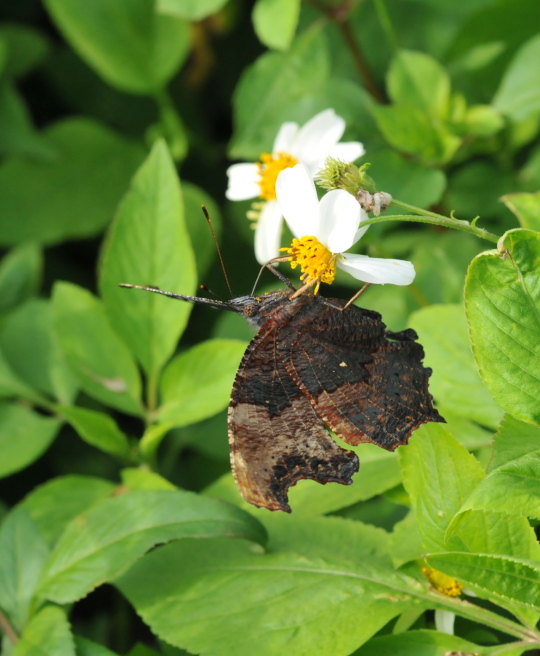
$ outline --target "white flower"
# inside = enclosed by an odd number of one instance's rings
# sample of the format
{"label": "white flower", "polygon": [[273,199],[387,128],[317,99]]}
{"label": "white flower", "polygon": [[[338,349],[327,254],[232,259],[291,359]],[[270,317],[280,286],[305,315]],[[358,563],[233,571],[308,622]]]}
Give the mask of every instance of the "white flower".
{"label": "white flower", "polygon": [[313,117],[302,127],[293,122],[284,123],[277,134],[271,154],[262,154],[260,163],[241,163],[233,165],[227,171],[229,180],[226,198],[236,201],[260,197],[263,201],[256,227],[255,250],[257,259],[262,265],[278,255],[281,238],[283,218],[276,199],[275,188],[276,179],[281,171],[302,161],[313,178],[323,166],[326,157],[330,156],[343,161],[354,161],[365,153],[362,143],[356,142],[339,143],[345,129],[345,121],[330,108]]}
{"label": "white flower", "polygon": [[329,192],[318,201],[315,185],[307,168],[302,163],[281,172],[276,183],[277,198],[282,213],[296,239],[287,251],[291,256],[291,265],[302,267],[302,280],[332,283],[334,279],[336,266],[346,271],[354,277],[367,283],[407,285],[414,281],[415,271],[411,262],[401,260],[374,258],[365,255],[345,254],[369,228],[360,226],[368,217],[355,198],[345,190],[334,190]]}

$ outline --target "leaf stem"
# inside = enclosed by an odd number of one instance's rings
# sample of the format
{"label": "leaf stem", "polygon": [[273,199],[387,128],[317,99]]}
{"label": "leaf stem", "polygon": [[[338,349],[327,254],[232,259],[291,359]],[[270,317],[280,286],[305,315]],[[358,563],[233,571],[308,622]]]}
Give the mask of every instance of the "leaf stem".
{"label": "leaf stem", "polygon": [[16,644],[19,640],[19,637],[17,633],[8,618],[0,608],[0,628],[4,633],[6,637],[10,640],[12,644]]}
{"label": "leaf stem", "polygon": [[362,227],[390,221],[407,221],[433,224],[448,228],[456,229],[473,234],[478,237],[497,244],[500,238],[497,235],[486,230],[476,227],[473,222],[451,218],[413,206],[393,198],[392,204],[415,213],[411,215],[390,215],[371,218],[362,223]]}

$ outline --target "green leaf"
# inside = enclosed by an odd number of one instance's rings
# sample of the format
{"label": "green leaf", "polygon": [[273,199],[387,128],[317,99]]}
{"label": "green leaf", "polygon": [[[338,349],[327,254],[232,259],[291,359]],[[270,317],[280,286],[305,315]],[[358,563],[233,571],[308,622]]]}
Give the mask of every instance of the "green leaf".
{"label": "green leaf", "polygon": [[280,50],[287,50],[292,43],[299,19],[301,2],[300,0],[257,0],[253,10],[253,20],[255,32],[262,43],[268,47]]}
{"label": "green leaf", "polygon": [[185,210],[185,220],[194,253],[196,253],[196,263],[198,279],[203,279],[217,254],[216,247],[206,220],[201,209],[203,204],[207,209],[212,220],[213,227],[219,241],[222,231],[222,219],[220,208],[204,189],[188,182],[182,181],[182,192]]}
{"label": "green leaf", "polygon": [[512,212],[516,215],[520,222],[521,227],[533,230],[540,231],[540,191],[533,193],[516,193],[503,195],[501,199]]}
{"label": "green leaf", "polygon": [[227,0],[157,0],[157,11],[164,14],[169,14],[174,16],[178,16],[190,21],[199,21],[217,12],[226,4]]}
{"label": "green leaf", "polygon": [[16,404],[0,403],[0,451],[2,455],[0,462],[0,478],[21,470],[39,458],[46,450],[55,438],[61,425],[60,420],[44,417],[21,405]]}
{"label": "green leaf", "polygon": [[243,341],[214,339],[203,342],[174,358],[164,371],[161,386],[163,404],[159,409],[159,421],[176,426],[183,426],[200,421],[219,412],[228,406],[235,376],[247,345]]}
{"label": "green leaf", "polygon": [[479,596],[503,603],[511,602],[521,607],[530,608],[540,611],[540,599],[538,593],[540,583],[540,567],[538,561],[510,558],[502,556],[453,552],[437,554],[428,556],[428,563],[433,567],[471,587]]}
{"label": "green leaf", "polygon": [[182,19],[155,13],[153,0],[128,0],[118,3],[107,0],[95,0],[83,6],[76,0],[46,0],[45,4],[54,21],[75,50],[91,66],[110,84],[128,92],[140,94],[152,94],[162,89],[176,72],[187,56],[190,46],[190,26]]}
{"label": "green leaf", "polygon": [[540,326],[540,287],[538,283],[538,260],[540,256],[540,234],[530,230],[516,229],[508,232],[500,239],[498,251],[488,251],[473,260],[467,278],[465,293],[465,303],[474,355],[484,381],[494,398],[504,410],[524,421],[540,424],[540,341],[538,337]]}
{"label": "green leaf", "polygon": [[517,121],[525,120],[530,117],[540,115],[540,72],[536,64],[540,56],[540,36],[535,36],[525,43],[518,51],[505,73],[493,100],[494,107],[502,113]]}
{"label": "green leaf", "polygon": [[152,293],[121,288],[118,283],[127,283],[158,286],[162,289],[190,295],[194,292],[196,283],[194,258],[185,224],[181,193],[176,171],[164,142],[158,142],[135,176],[131,188],[121,206],[105,245],[100,275],[100,287],[107,313],[112,325],[141,363],[151,380],[156,380],[160,369],[175,350],[177,342],[185,327],[192,307],[190,303],[168,299]]}
{"label": "green leaf", "polygon": [[104,413],[79,407],[59,406],[55,410],[70,423],[83,440],[105,452],[123,459],[129,459],[131,455],[131,448],[127,437],[118,427],[113,418]]}
{"label": "green leaf", "polygon": [[376,636],[358,650],[354,652],[354,656],[447,656],[451,654],[464,656],[469,655],[486,656],[491,652],[489,648],[479,646],[457,636],[435,631],[421,630],[416,630],[392,635]]}
{"label": "green leaf", "polygon": [[21,632],[29,617],[30,611],[30,603],[43,569],[49,556],[49,549],[46,542],[31,518],[27,510],[20,508],[10,512],[1,524],[0,533],[0,552],[3,556],[0,560],[0,608],[6,613],[17,632]]}
{"label": "green leaf", "polygon": [[37,30],[27,25],[20,23],[14,23],[4,22],[0,27],[0,40],[6,44],[7,48],[7,55],[4,67],[3,73],[6,77],[13,78],[18,78],[26,75],[34,69],[45,59],[49,52],[49,45],[45,36]]}
{"label": "green leaf", "polygon": [[420,309],[411,316],[410,324],[419,335],[419,340],[426,352],[425,363],[434,370],[430,380],[430,389],[434,397],[443,408],[447,408],[456,414],[493,428],[497,428],[502,412],[490,395],[478,373],[472,354],[467,331],[467,327],[462,307],[457,305],[436,305]]}
{"label": "green leaf", "polygon": [[259,523],[247,513],[233,506],[184,491],[147,490],[131,492],[102,502],[71,522],[57,544],[44,573],[38,592],[40,596],[61,603],[74,601],[84,596],[95,587],[123,572],[146,551],[157,544],[186,537],[206,538],[224,535],[248,539],[264,543],[266,534]]}
{"label": "green leaf", "polygon": [[89,394],[106,404],[130,414],[139,415],[143,412],[140,399],[141,391],[141,383],[138,370],[127,348],[114,331],[108,320],[101,302],[87,291],[72,284],[59,282],[55,285],[53,293],[53,320],[60,345],[68,361],[79,378],[82,388]]}
{"label": "green leaf", "polygon": [[73,373],[68,366],[55,338],[52,322],[51,304],[41,298],[28,301],[17,309],[6,319],[0,335],[0,346],[4,352],[6,361],[18,377],[30,386],[64,403],[70,403],[77,392],[77,382]]}
{"label": "green leaf", "polygon": [[112,651],[101,645],[80,636],[74,636],[77,656],[118,656],[117,653]]}
{"label": "green leaf", "polygon": [[407,516],[400,522],[396,524],[392,533],[390,542],[393,565],[397,568],[408,562],[420,559],[424,553],[422,542],[422,538],[414,510],[411,509]]}
{"label": "green leaf", "polygon": [[488,105],[476,105],[469,108],[464,119],[464,129],[465,135],[473,135],[482,138],[490,137],[500,131],[504,126],[504,120],[500,113],[492,107]]}
{"label": "green leaf", "polygon": [[121,476],[123,484],[132,491],[137,490],[176,490],[176,486],[158,474],[145,468],[136,468],[126,468],[121,471]]}
{"label": "green leaf", "polygon": [[[484,472],[479,462],[440,424],[427,424],[416,431],[407,447],[398,451],[403,471],[404,484],[411,499],[422,538],[424,549],[431,552],[447,550],[445,535],[449,524],[476,485],[484,479]],[[457,546],[462,546],[458,541]]]}
{"label": "green leaf", "polygon": [[101,479],[87,476],[69,475],[53,479],[35,489],[19,504],[27,510],[50,546],[53,546],[60,536],[69,522],[99,501],[112,494],[116,486],[111,482]]}
{"label": "green leaf", "polygon": [[11,245],[26,241],[34,241],[49,244],[60,242],[70,238],[92,236],[100,232],[110,220],[131,176],[143,157],[141,146],[124,138],[97,123],[84,119],[72,119],[59,122],[44,133],[44,142],[54,153],[54,157],[46,160],[20,157],[7,159],[0,168],[0,244]]}
{"label": "green leaf", "polygon": [[505,415],[497,433],[494,435],[493,450],[493,454],[488,466],[488,472],[493,471],[502,465],[509,463],[538,450],[540,446],[540,428],[531,424],[520,421],[511,415]]}
{"label": "green leaf", "polygon": [[388,93],[393,103],[401,105],[410,105],[434,117],[446,118],[449,110],[450,92],[450,79],[448,73],[434,58],[424,53],[405,50],[400,50],[397,54],[390,67],[387,76]]}
{"label": "green leaf", "polygon": [[0,265],[0,314],[5,314],[30,297],[36,294],[41,281],[43,265],[42,251],[36,244],[26,243],[12,250],[4,256]]}
{"label": "green leaf", "polygon": [[47,606],[31,619],[20,640],[14,647],[13,656],[76,656],[74,643],[70,627],[63,609],[52,606]]}
{"label": "green leaf", "polygon": [[295,40],[292,49],[286,53],[268,53],[258,58],[254,64],[245,71],[236,90],[233,101],[235,124],[235,133],[229,152],[230,157],[257,160],[262,153],[270,150],[282,122],[295,118],[286,115],[285,109],[292,104],[326,81],[330,73],[330,67],[328,47],[320,28],[312,28]]}
{"label": "green leaf", "polygon": [[39,404],[42,399],[39,394],[27,385],[19,378],[11,368],[5,358],[4,354],[0,350],[0,398],[23,397]]}
{"label": "green leaf", "polygon": [[[137,563],[116,583],[155,633],[169,643],[206,656],[272,656],[283,653],[293,656],[308,654],[315,656],[345,656],[379,630],[395,615],[424,604],[415,597],[421,586],[371,558],[354,558],[352,545],[362,546],[361,524],[342,519],[341,540],[332,539],[333,522],[327,522],[326,531],[330,543],[326,550],[329,560],[311,554],[299,556],[283,550],[278,543],[270,554],[255,553],[253,548],[244,542],[221,539],[198,542],[188,540],[166,546],[149,554]],[[304,544],[320,553],[318,538],[311,540],[308,525],[304,525]],[[339,550],[344,541],[348,555],[344,559],[340,554],[332,561],[329,547],[332,543]],[[211,622],[212,631],[203,630]],[[321,530],[316,530],[313,535],[321,536]]]}

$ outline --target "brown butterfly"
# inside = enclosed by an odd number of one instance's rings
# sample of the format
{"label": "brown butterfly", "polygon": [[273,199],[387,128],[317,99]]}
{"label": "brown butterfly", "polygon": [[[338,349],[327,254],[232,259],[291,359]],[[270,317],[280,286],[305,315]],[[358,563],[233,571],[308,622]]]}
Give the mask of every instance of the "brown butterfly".
{"label": "brown butterfly", "polygon": [[290,512],[287,490],[301,479],[312,479],[323,484],[334,482],[348,485],[359,468],[359,459],[353,451],[341,448],[328,433],[326,425],[350,445],[371,442],[391,451],[406,443],[414,430],[426,422],[445,422],[433,406],[427,383],[432,370],[421,365],[424,353],[413,330],[388,332],[379,314],[336,299],[328,299],[310,292],[298,295],[289,280],[269,266],[293,291],[278,291],[259,296],[241,296],[228,302],[181,295],[149,287],[124,284],[120,286],[148,290],[177,299],[240,313],[259,331],[249,345],[237,372],[229,408],[229,435],[232,469],[240,491],[245,499],[255,506]]}

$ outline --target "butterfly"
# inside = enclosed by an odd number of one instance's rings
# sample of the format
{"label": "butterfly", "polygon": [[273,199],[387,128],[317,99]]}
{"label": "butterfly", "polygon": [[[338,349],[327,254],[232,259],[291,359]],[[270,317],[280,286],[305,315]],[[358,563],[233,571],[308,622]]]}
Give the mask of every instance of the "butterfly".
{"label": "butterfly", "polygon": [[314,293],[298,294],[287,278],[270,267],[291,289],[259,295],[242,296],[225,301],[181,295],[151,287],[124,284],[120,286],[156,292],[173,298],[235,312],[244,316],[258,331],[245,352],[234,381],[228,415],[232,470],[242,496],[250,503],[258,507],[289,512],[288,489],[302,479],[311,479],[323,484],[335,482],[348,486],[359,469],[359,458],[353,451],[340,447],[328,432],[327,426],[349,444],[373,443],[390,451],[407,442],[414,430],[424,423],[445,421],[434,407],[427,385],[432,370],[423,366],[424,351],[412,329],[396,332],[388,331],[379,314],[338,299],[329,299]]}

